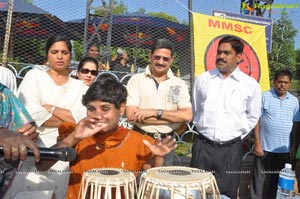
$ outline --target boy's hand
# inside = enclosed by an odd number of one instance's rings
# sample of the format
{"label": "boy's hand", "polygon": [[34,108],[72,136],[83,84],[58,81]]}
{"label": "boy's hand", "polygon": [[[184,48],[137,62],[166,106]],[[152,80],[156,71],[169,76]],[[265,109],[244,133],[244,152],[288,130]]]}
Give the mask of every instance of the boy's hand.
{"label": "boy's hand", "polygon": [[153,155],[158,156],[163,156],[169,153],[177,148],[176,141],[176,139],[175,138],[171,138],[171,136],[167,136],[167,137],[163,139],[159,138],[156,139],[153,145],[148,141],[147,140],[143,140],[143,143],[149,148]]}
{"label": "boy's hand", "polygon": [[102,117],[91,114],[91,115],[88,116],[80,121],[79,122],[76,127],[75,130],[75,138],[78,139],[82,139],[90,137],[101,131],[106,128],[108,124],[103,122],[101,122]]}

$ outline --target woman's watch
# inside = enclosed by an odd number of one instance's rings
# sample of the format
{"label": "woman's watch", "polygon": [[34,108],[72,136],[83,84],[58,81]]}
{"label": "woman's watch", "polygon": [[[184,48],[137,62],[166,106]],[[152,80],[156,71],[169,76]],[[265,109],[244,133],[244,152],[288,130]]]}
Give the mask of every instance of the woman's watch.
{"label": "woman's watch", "polygon": [[158,109],[157,112],[156,118],[159,119],[161,118],[163,114],[163,110],[162,109]]}

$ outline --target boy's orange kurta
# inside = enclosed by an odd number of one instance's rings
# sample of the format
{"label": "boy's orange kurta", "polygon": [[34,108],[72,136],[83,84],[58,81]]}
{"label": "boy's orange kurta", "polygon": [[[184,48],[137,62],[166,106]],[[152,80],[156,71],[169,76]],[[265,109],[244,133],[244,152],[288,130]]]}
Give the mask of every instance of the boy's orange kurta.
{"label": "boy's orange kurta", "polygon": [[88,170],[96,168],[121,168],[132,171],[136,176],[142,168],[145,163],[152,157],[152,153],[142,141],[144,139],[148,140],[150,143],[154,143],[154,141],[151,137],[143,135],[137,132],[121,127],[119,127],[116,132],[108,136],[97,134],[97,137],[93,137],[85,139],[76,144],[75,148],[77,153],[77,156],[75,161],[71,163],[71,172],[67,194],[66,199],[72,199],[77,198],[80,189],[80,185],[83,173]]}

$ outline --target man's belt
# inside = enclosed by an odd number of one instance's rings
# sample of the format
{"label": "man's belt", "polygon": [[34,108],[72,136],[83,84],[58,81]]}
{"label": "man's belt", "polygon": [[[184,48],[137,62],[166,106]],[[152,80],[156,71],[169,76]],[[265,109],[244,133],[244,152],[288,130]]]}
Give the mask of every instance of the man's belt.
{"label": "man's belt", "polygon": [[200,133],[199,132],[198,137],[199,139],[203,140],[213,146],[223,147],[224,146],[229,146],[238,142],[241,142],[241,138],[239,137],[235,138],[231,140],[225,141],[214,141],[207,138]]}
{"label": "man's belt", "polygon": [[159,137],[163,139],[170,135],[170,136],[174,136],[174,130],[168,133],[153,132],[149,132],[145,131],[137,126],[135,124],[133,127],[133,131],[134,130],[142,134],[147,135],[154,138],[155,139],[157,139]]}

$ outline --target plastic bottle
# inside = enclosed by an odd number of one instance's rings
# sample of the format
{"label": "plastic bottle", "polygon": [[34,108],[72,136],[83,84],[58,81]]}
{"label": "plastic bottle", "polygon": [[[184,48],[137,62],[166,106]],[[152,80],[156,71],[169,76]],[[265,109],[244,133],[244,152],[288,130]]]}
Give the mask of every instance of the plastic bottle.
{"label": "plastic bottle", "polygon": [[277,194],[276,199],[291,199],[294,195],[294,186],[295,174],[293,170],[292,169],[292,165],[287,163],[286,163],[284,168],[280,171],[278,185]]}

